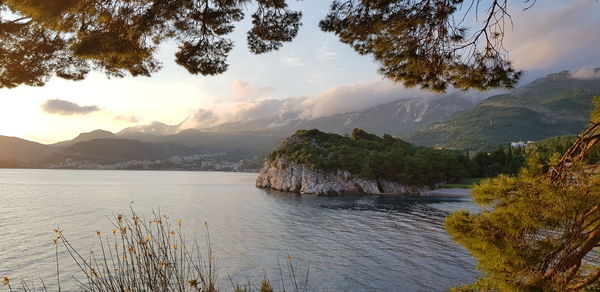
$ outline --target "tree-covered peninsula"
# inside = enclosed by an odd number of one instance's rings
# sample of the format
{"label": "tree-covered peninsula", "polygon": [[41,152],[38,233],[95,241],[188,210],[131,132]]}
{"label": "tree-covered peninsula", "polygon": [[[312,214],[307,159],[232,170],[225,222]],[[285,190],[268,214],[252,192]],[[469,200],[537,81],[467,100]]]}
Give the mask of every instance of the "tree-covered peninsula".
{"label": "tree-covered peninsula", "polygon": [[[284,168],[294,165],[300,165],[309,171],[320,173],[337,174],[337,176],[343,176],[345,180],[351,179],[375,182],[375,192],[364,191],[368,193],[389,193],[383,185],[387,183],[399,184],[405,186],[417,186],[428,188],[440,183],[458,181],[470,175],[470,162],[468,158],[463,152],[457,151],[416,146],[397,138],[387,135],[380,137],[366,132],[360,129],[354,129],[350,136],[346,136],[314,130],[298,130],[295,134],[288,138],[274,151],[270,155],[268,160],[263,168],[263,174],[273,162],[282,161],[277,167]],[[299,176],[297,169],[295,176]]]}

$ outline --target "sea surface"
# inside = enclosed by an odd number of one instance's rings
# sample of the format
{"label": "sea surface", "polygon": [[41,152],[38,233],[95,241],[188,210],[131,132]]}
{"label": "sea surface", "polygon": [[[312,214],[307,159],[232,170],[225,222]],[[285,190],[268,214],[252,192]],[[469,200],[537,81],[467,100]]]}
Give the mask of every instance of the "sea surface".
{"label": "sea surface", "polygon": [[[112,228],[107,218],[120,213],[127,214],[131,205],[138,214],[150,217],[154,210],[173,219],[182,219],[186,238],[204,238],[206,234],[204,222],[208,222],[213,253],[216,258],[220,289],[224,291],[232,290],[229,276],[236,283],[258,283],[266,276],[277,285],[283,273],[277,262],[285,265],[290,255],[303,284],[306,274],[310,291],[443,291],[453,286],[469,283],[478,275],[474,268],[475,262],[465,249],[455,244],[443,229],[444,218],[454,210],[476,208],[468,198],[380,197],[318,197],[268,191],[254,187],[257,174],[208,172],[54,170],[27,170],[1,169],[0,174],[0,277],[8,276],[13,284],[23,278],[30,283],[42,279],[51,290],[56,287],[56,264],[52,229],[60,228],[75,247],[84,254],[98,249],[96,230],[108,234]],[[63,291],[78,291],[74,277],[81,276],[67,253],[59,247],[59,263]]]}

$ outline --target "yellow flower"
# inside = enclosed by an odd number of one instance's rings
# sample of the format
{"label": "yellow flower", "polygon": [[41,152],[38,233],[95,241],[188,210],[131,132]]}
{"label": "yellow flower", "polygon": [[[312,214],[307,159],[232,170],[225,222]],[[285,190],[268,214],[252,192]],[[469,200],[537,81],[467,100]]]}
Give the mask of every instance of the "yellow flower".
{"label": "yellow flower", "polygon": [[146,240],[147,242],[151,240],[151,236],[148,235],[146,238]]}
{"label": "yellow flower", "polygon": [[115,228],[114,230],[113,228],[112,233],[115,234],[116,232]]}
{"label": "yellow flower", "polygon": [[182,223],[182,219],[180,219],[182,218],[178,219],[178,225],[180,225],[181,227]]}
{"label": "yellow flower", "polygon": [[173,244],[173,249],[177,250],[177,248],[178,248],[176,244],[174,246]]}

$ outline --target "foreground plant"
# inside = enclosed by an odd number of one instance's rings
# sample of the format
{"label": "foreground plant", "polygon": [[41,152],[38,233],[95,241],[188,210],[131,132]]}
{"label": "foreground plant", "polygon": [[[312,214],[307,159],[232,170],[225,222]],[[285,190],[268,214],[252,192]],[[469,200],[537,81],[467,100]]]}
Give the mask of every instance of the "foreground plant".
{"label": "foreground plant", "polygon": [[600,247],[600,177],[596,169],[599,163],[591,164],[587,157],[588,152],[600,139],[600,103],[596,100],[596,109],[592,114],[591,125],[562,157],[556,157],[549,163],[534,155],[526,166],[515,178],[504,175],[485,181],[473,189],[473,200],[483,208],[480,213],[475,214],[465,211],[456,212],[447,218],[446,228],[454,239],[469,250],[479,263],[479,268],[484,274],[477,282],[458,290],[545,291],[600,290],[600,260],[597,248]]}
{"label": "foreground plant", "polygon": [[[204,223],[206,230],[206,254],[201,253],[202,247],[196,242],[190,246],[182,233],[182,220],[178,219],[176,226],[170,225],[168,217],[154,214],[152,220],[144,221],[131,209],[131,216],[116,215],[111,222],[115,228],[105,237],[100,231],[95,232],[98,239],[100,253],[91,252],[88,258],[78,252],[61,230],[55,229],[56,264],[58,291],[61,291],[60,281],[61,277],[58,264],[58,246],[62,244],[82,273],[83,277],[73,277],[78,283],[81,291],[121,292],[144,291],[191,291],[214,292],[218,291],[215,258],[212,254],[208,224]],[[246,286],[235,285],[232,281],[232,287],[235,292],[274,292],[269,280],[265,278],[256,290],[251,287],[250,283]],[[292,264],[292,258],[288,257],[288,270],[292,291],[301,291],[300,286],[296,280],[296,273]],[[42,279],[41,288],[36,289],[35,285],[21,280],[20,291],[49,291]],[[13,291],[9,277],[3,277],[3,284],[9,291]],[[302,289],[307,290],[307,281]],[[281,276],[283,281],[283,271],[280,267]],[[282,283],[283,291],[286,285]]]}

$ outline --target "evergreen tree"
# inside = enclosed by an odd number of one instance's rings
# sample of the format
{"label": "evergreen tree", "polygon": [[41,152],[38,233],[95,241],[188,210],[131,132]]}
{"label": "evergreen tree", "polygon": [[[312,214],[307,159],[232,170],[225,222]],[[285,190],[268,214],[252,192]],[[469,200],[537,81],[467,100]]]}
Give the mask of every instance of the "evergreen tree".
{"label": "evergreen tree", "polygon": [[[52,76],[75,80],[84,79],[91,70],[100,70],[113,77],[132,76],[149,76],[161,68],[161,62],[155,58],[158,46],[167,41],[177,42],[176,62],[193,74],[214,75],[224,73],[228,68],[227,58],[233,47],[233,41],[227,37],[249,11],[253,26],[247,33],[247,46],[252,53],[262,54],[278,49],[295,38],[301,25],[302,12],[288,9],[289,0],[72,0],[0,0],[0,88],[11,88],[23,84],[41,87]],[[371,55],[380,66],[379,72],[391,80],[442,92],[448,87],[486,89],[500,87],[514,87],[522,73],[514,69],[502,45],[508,0],[493,1],[471,0],[469,5],[487,6],[487,10],[476,9],[460,12],[464,0],[405,1],[401,0],[332,0],[330,11],[320,23],[321,30],[336,34],[340,41],[350,46],[362,55]],[[453,20],[464,17],[459,13],[476,13],[482,20],[471,35],[468,28]]]}
{"label": "evergreen tree", "polygon": [[502,175],[485,181],[473,189],[473,200],[483,208],[479,213],[461,211],[451,214],[446,221],[446,229],[456,241],[468,249],[478,261],[478,267],[483,273],[476,283],[456,290],[503,291],[577,291],[583,289],[594,291],[600,290],[600,264],[597,259],[600,242],[600,176],[595,168],[599,165],[590,165],[586,156],[590,148],[600,140],[600,102],[596,101],[596,108],[591,118],[592,126],[582,134],[562,157],[557,152],[549,162],[541,153],[531,153],[527,166],[521,170],[517,176]]}

